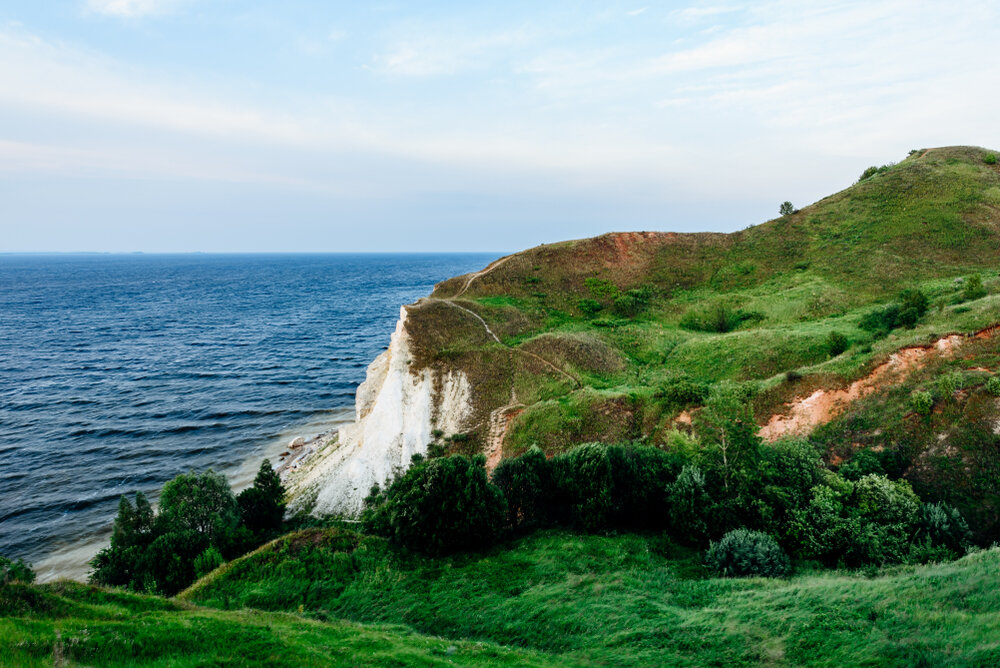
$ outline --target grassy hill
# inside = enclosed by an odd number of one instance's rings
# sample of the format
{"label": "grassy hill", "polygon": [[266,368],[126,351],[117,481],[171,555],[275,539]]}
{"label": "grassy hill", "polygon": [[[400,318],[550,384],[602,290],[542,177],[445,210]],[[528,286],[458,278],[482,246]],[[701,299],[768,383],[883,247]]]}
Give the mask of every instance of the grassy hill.
{"label": "grassy hill", "polygon": [[[841,388],[867,376],[906,346],[931,346],[944,335],[976,333],[1000,322],[1000,169],[991,159],[992,152],[967,146],[916,151],[842,191],[789,215],[731,234],[620,233],[542,246],[500,259],[482,271],[442,282],[430,297],[411,307],[407,321],[418,366],[467,372],[474,388],[474,412],[467,433],[441,443],[449,452],[489,452],[494,460],[519,454],[535,443],[550,455],[585,441],[666,443],[675,428],[689,429],[691,411],[698,408],[672,399],[670,386],[681,379],[708,386],[721,381],[756,381],[755,414],[760,425],[820,389]],[[898,456],[894,466],[929,499],[945,499],[988,523],[994,540],[1000,523],[1000,448],[991,421],[1000,415],[994,395],[983,391],[989,375],[1000,370],[995,339],[983,338],[956,355],[919,363],[921,374],[892,373],[846,413],[830,414],[822,431],[814,434],[833,466],[849,461],[859,449],[890,450]],[[868,313],[893,303],[905,289],[920,289],[929,299],[930,310],[912,327],[876,332],[860,327]],[[913,391],[934,390],[935,404],[930,420],[916,419],[908,401]],[[985,292],[968,299],[964,282],[975,274],[984,281]],[[951,375],[952,393],[940,391],[939,377]],[[831,348],[831,335],[846,342],[843,353]]]}
{"label": "grassy hill", "polygon": [[551,666],[567,664],[537,652],[502,648],[493,643],[449,640],[416,633],[409,628],[397,625],[366,625],[342,621],[325,622],[294,614],[257,612],[253,610],[225,611],[207,609],[157,597],[129,594],[68,582],[46,585],[0,584],[0,665],[17,667],[82,665],[91,666],[412,666]]}
{"label": "grassy hill", "polygon": [[566,665],[910,665],[995,665],[1000,659],[999,549],[980,552],[948,564],[899,568],[874,574],[808,571],[787,580],[707,578],[697,554],[658,536],[633,534],[600,536],[544,531],[486,553],[431,559],[389,550],[382,540],[329,528],[290,535],[214,572],[181,595],[181,599],[223,609],[249,606],[263,609],[295,611],[317,619],[344,618],[362,623],[405,624],[416,631],[456,639],[472,639],[543,653]]}

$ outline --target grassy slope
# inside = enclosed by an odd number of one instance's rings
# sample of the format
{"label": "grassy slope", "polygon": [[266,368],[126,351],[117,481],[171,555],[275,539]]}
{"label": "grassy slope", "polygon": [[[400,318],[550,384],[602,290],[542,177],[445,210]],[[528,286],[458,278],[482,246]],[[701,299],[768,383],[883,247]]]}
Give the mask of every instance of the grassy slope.
{"label": "grassy slope", "polygon": [[227,612],[200,608],[153,597],[114,592],[69,582],[35,586],[16,585],[0,586],[0,665],[21,667],[58,665],[225,666],[434,666],[443,665],[494,666],[505,665],[532,666],[567,665],[535,652],[502,648],[493,644],[448,640],[420,635],[405,627],[363,625],[349,622],[322,622],[291,614],[245,610]]}
{"label": "grassy slope", "polygon": [[312,534],[288,537],[203,579],[181,597],[206,605],[237,608],[244,605],[287,610],[303,609],[321,618],[342,617],[363,622],[405,624],[420,632],[499,643],[547,653],[564,662],[631,665],[996,665],[1000,658],[1000,548],[976,554],[953,563],[894,569],[873,577],[844,573],[805,573],[786,580],[737,580],[705,579],[695,556],[656,537],[639,535],[591,536],[545,531],[488,553],[433,560],[393,553],[377,538],[346,539],[346,534],[332,529],[333,539],[324,541],[314,529]]}
{"label": "grassy slope", "polygon": [[[983,149],[956,147],[920,151],[880,174],[786,216],[731,235],[646,233],[618,234],[542,246],[507,257],[471,282],[463,276],[438,284],[432,298],[411,309],[409,322],[420,364],[465,370],[477,391],[469,438],[451,450],[474,452],[484,447],[490,410],[510,403],[512,390],[519,405],[503,442],[503,455],[513,456],[538,443],[548,454],[563,451],[580,442],[633,440],[661,444],[681,409],[658,396],[657,388],[680,373],[708,383],[724,380],[759,380],[764,386],[755,406],[761,423],[790,400],[823,387],[840,387],[862,376],[902,346],[926,343],[943,334],[976,331],[1000,320],[1000,166],[985,164]],[[919,287],[931,297],[932,309],[914,330],[901,329],[880,340],[858,327],[861,317],[877,305],[888,303],[905,287]],[[718,303],[764,316],[725,334],[690,331],[679,324],[686,313]],[[603,280],[611,292],[646,287],[654,295],[649,307],[633,318],[613,315],[610,296],[587,286],[587,279]],[[938,430],[908,431],[910,455],[918,458],[935,448],[935,438],[954,427],[938,419]],[[955,279],[979,272],[991,294],[973,302],[958,304],[961,287]],[[901,416],[906,414],[908,393],[890,392],[865,404]],[[848,336],[852,346],[832,360],[825,341],[833,330]],[[474,319],[447,303],[450,299],[482,316],[505,344],[493,342]],[[947,477],[924,476],[931,498],[944,498]],[[963,485],[978,500],[985,495],[1000,498],[1000,485]],[[577,307],[581,298],[595,298],[606,306],[594,319]],[[965,460],[972,467],[983,452],[1000,451],[1000,444],[980,443]],[[861,444],[870,440],[856,428],[836,432]],[[802,378],[786,383],[784,373],[794,369]],[[822,440],[832,448],[844,445],[829,435]],[[1000,501],[993,521],[1000,528]],[[883,438],[881,447],[899,447]],[[559,374],[540,357],[569,375]]]}

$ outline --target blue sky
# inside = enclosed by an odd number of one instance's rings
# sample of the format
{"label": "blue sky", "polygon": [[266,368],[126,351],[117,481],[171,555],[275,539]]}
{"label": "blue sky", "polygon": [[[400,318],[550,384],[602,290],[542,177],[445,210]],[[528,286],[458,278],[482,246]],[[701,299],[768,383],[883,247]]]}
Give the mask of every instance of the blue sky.
{"label": "blue sky", "polygon": [[849,185],[866,166],[899,160],[912,148],[969,143],[1000,149],[1000,60],[997,49],[1000,2],[735,2],[263,2],[222,0],[9,0],[0,3],[0,251],[505,251],[615,230],[731,231],[772,218],[785,198],[801,206]]}

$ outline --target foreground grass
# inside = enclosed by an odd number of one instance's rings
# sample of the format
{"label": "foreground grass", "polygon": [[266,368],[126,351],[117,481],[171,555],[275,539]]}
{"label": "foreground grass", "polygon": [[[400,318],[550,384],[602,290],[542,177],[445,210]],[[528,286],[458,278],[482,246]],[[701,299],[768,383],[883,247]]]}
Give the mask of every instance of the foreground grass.
{"label": "foreground grass", "polygon": [[32,586],[18,585],[0,586],[0,665],[21,667],[63,665],[112,666],[428,666],[451,665],[474,666],[540,666],[567,665],[538,653],[501,648],[493,644],[455,641],[418,635],[407,627],[367,626],[344,621],[322,622],[291,614],[245,610],[226,612],[206,609],[153,597],[120,593],[68,582],[52,585]]}
{"label": "foreground grass", "polygon": [[395,553],[378,539],[356,537],[338,530],[312,531],[280,540],[250,556],[226,566],[183,593],[181,598],[223,608],[257,607],[279,610],[305,610],[320,619],[345,618],[360,622],[404,624],[420,632],[456,639],[474,639],[549,653],[566,663],[577,661],[607,665],[942,665],[971,666],[1000,665],[1000,549],[982,552],[948,564],[894,569],[874,577],[845,573],[804,573],[787,580],[725,580],[704,577],[695,554],[676,547],[655,535],[588,536],[545,531],[493,552],[434,560]]}

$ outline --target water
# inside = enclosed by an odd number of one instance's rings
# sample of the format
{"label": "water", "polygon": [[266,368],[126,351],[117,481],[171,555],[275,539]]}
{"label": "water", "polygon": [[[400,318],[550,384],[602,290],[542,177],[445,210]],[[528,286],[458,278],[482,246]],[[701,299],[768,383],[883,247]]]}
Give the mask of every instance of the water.
{"label": "water", "polygon": [[163,483],[181,472],[211,468],[226,472],[237,486],[245,483],[263,457],[292,435],[317,433],[351,417],[354,393],[369,363],[387,344],[401,306],[429,293],[435,282],[483,267],[497,255],[471,254],[405,255],[85,255],[51,256],[0,255],[0,554],[34,561],[43,578],[86,575],[86,561],[107,537],[120,495],[141,490],[153,497]]}

